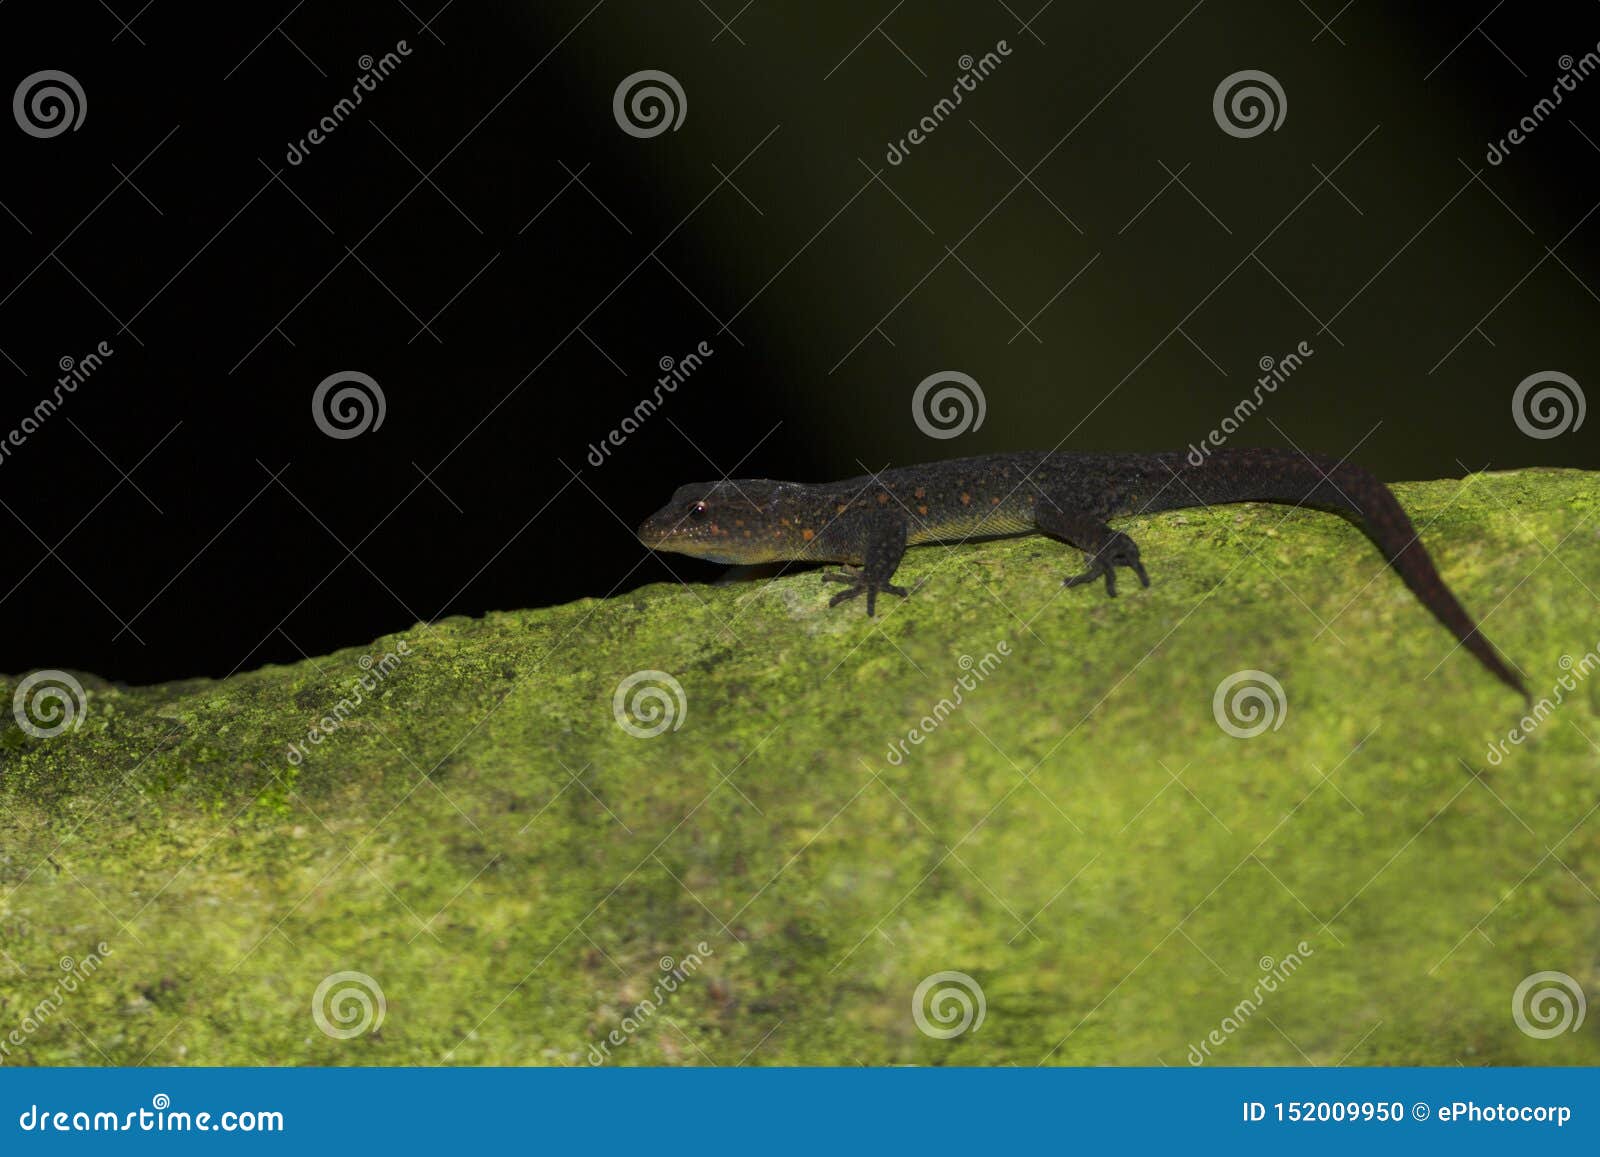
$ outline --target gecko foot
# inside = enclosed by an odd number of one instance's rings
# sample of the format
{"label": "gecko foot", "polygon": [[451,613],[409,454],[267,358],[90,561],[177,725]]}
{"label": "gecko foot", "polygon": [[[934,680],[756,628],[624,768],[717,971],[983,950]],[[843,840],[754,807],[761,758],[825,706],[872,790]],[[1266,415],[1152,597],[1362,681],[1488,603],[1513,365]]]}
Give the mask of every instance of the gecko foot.
{"label": "gecko foot", "polygon": [[848,573],[824,572],[822,576],[823,580],[848,584],[847,588],[834,595],[829,602],[830,608],[865,593],[867,597],[867,612],[869,617],[875,616],[876,595],[881,592],[893,594],[901,598],[907,598],[909,593],[905,588],[885,582],[876,582],[868,578],[864,570],[850,568]]}
{"label": "gecko foot", "polygon": [[1107,594],[1112,597],[1116,597],[1115,568],[1123,565],[1132,569],[1146,588],[1150,587],[1150,580],[1140,560],[1138,548],[1131,538],[1120,532],[1114,532],[1098,550],[1089,556],[1089,562],[1086,571],[1063,580],[1063,586],[1072,587],[1091,582],[1098,577],[1104,576]]}

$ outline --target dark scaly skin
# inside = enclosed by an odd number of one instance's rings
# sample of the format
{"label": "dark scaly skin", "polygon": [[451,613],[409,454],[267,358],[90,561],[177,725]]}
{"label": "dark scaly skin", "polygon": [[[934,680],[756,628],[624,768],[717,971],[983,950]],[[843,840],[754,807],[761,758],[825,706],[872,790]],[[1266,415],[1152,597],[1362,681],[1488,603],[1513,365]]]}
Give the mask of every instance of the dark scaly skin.
{"label": "dark scaly skin", "polygon": [[1117,516],[1247,501],[1319,508],[1344,515],[1359,525],[1417,597],[1491,673],[1527,698],[1521,679],[1509,669],[1439,576],[1409,519],[1388,488],[1366,470],[1319,455],[1264,448],[1216,450],[1197,467],[1182,452],[1098,454],[1027,452],[988,455],[893,469],[825,485],[757,479],[686,485],[637,532],[646,546],[732,564],[796,561],[845,563],[860,568],[847,575],[825,574],[824,579],[846,583],[830,605],[865,594],[869,616],[879,594],[908,595],[890,582],[907,546],[1038,533],[1062,540],[1088,554],[1087,570],[1065,581],[1070,587],[1103,578],[1109,595],[1116,595],[1116,568],[1128,567],[1146,587],[1150,583],[1132,539],[1106,524]]}

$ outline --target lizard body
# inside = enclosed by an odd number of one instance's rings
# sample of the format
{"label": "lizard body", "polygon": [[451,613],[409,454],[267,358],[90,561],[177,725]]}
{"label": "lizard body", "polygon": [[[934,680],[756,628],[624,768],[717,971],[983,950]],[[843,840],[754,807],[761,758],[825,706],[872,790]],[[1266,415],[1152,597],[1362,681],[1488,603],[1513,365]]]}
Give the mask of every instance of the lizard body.
{"label": "lizard body", "polygon": [[1087,552],[1088,569],[1064,581],[1071,587],[1103,578],[1108,594],[1116,595],[1116,568],[1125,566],[1150,585],[1135,543],[1106,524],[1110,518],[1182,508],[1252,501],[1329,510],[1356,521],[1416,596],[1491,673],[1526,697],[1527,692],[1441,579],[1406,513],[1386,486],[1363,468],[1322,456],[1275,449],[1221,449],[1195,464],[1185,453],[1104,453],[1024,452],[986,455],[899,468],[822,485],[758,479],[686,485],[639,529],[639,539],[648,547],[733,564],[796,561],[849,564],[861,568],[850,575],[825,574],[824,579],[846,583],[829,605],[862,595],[871,616],[880,592],[906,598],[908,592],[890,582],[907,546],[1031,534],[1046,534]]}

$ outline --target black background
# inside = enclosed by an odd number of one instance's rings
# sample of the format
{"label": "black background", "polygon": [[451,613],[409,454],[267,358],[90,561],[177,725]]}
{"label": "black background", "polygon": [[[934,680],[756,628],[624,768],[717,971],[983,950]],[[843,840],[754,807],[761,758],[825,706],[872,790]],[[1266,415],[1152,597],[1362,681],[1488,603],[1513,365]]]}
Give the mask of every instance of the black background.
{"label": "black background", "polygon": [[[37,140],[0,117],[0,428],[13,429],[52,388],[58,362],[109,342],[113,356],[0,466],[0,670],[65,666],[135,683],[215,674],[322,653],[437,617],[600,596],[656,580],[712,578],[718,567],[647,556],[629,530],[683,482],[733,474],[818,479],[944,456],[1015,448],[1168,449],[1202,438],[1251,389],[1257,361],[1308,341],[1317,353],[1233,441],[1345,452],[1392,480],[1541,464],[1596,466],[1595,419],[1558,439],[1530,439],[1511,421],[1511,391],[1529,374],[1554,368],[1592,385],[1597,372],[1600,77],[1590,78],[1496,167],[1484,155],[1557,82],[1563,57],[1597,50],[1600,6],[1572,5],[1258,3],[1020,4],[635,3],[190,5],[11,1],[0,8],[0,76],[5,93],[42,68],[67,71],[84,87],[88,114],[76,130]],[[917,382],[941,369],[971,373],[987,395],[983,427],[946,442],[919,433],[908,406]],[[1247,140],[1220,131],[1211,102],[1221,78],[1244,68],[1271,72],[1288,97],[1282,126]],[[342,369],[371,374],[386,397],[384,424],[348,441],[326,437],[311,419],[312,390]],[[646,140],[620,130],[611,103],[621,79],[644,68],[670,72],[686,93],[683,125]],[[706,341],[713,356],[598,469],[585,457],[651,390],[659,363]],[[963,54],[982,55],[1005,39],[1011,55],[900,165],[884,155],[955,84]],[[411,54],[299,165],[285,158],[377,57],[405,41]]]}

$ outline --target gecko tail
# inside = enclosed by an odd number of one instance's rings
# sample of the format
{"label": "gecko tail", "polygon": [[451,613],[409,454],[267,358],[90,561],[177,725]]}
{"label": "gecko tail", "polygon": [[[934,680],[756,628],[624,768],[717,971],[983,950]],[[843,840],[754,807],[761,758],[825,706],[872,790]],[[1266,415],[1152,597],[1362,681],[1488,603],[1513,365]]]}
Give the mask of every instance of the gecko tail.
{"label": "gecko tail", "polygon": [[1304,505],[1353,517],[1414,594],[1478,661],[1501,681],[1531,702],[1522,678],[1508,666],[1440,576],[1415,527],[1388,487],[1364,468],[1318,455],[1271,449],[1219,449],[1197,466],[1188,457],[1177,470],[1179,476],[1204,503],[1262,501],[1283,505]]}

